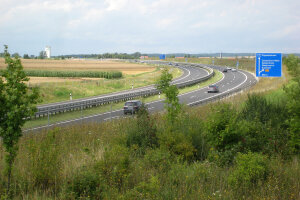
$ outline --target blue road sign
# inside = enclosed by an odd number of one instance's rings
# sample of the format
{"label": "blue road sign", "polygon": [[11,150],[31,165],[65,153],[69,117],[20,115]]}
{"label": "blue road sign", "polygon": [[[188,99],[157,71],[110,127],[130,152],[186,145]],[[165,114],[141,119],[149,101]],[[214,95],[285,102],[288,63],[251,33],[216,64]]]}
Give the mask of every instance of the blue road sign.
{"label": "blue road sign", "polygon": [[165,59],[166,58],[166,54],[160,54],[159,59]]}
{"label": "blue road sign", "polygon": [[281,77],[282,73],[282,54],[280,53],[256,53],[256,76],[259,77]]}
{"label": "blue road sign", "polygon": [[239,66],[239,61],[237,61],[236,66],[237,69]]}

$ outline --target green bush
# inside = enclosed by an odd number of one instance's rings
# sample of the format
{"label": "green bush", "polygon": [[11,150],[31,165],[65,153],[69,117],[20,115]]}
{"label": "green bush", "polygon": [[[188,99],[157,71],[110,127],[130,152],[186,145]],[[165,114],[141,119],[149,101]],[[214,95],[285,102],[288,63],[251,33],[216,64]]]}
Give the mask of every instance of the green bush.
{"label": "green bush", "polygon": [[136,124],[132,124],[129,129],[127,135],[127,139],[126,143],[128,147],[130,147],[134,150],[139,152],[140,153],[144,154],[147,148],[154,148],[158,146],[158,139],[156,133],[156,129],[147,109],[146,108],[144,104],[142,104],[137,116]]}
{"label": "green bush", "polygon": [[161,186],[158,177],[154,176],[153,176],[146,182],[141,182],[131,190],[129,190],[125,193],[126,194],[119,199],[122,199],[126,200],[139,199],[162,199],[158,197],[160,196],[160,193],[159,193]]}
{"label": "green bush", "polygon": [[267,164],[268,160],[267,160],[266,156],[263,155],[259,153],[254,153],[250,152],[245,154],[240,153],[238,154],[235,160],[235,165],[234,169],[232,173],[228,178],[228,181],[231,186],[235,189],[241,188],[242,189],[246,189],[249,187],[257,185],[260,181],[264,181],[267,177],[269,172],[269,168]]}
{"label": "green bush", "polygon": [[106,150],[103,156],[103,159],[99,161],[95,164],[95,170],[100,173],[108,185],[110,187],[114,187],[120,190],[127,185],[128,181],[128,177],[130,176],[131,172],[131,162],[129,156],[129,150],[125,147],[118,145],[114,145],[112,149]]}
{"label": "green bush", "polygon": [[191,137],[189,137],[180,132],[170,132],[170,130],[164,132],[160,134],[159,139],[159,143],[161,147],[167,149],[172,154],[176,156],[180,156],[183,160],[187,161],[191,161],[195,160],[196,149],[194,147],[192,143]]}
{"label": "green bush", "polygon": [[94,168],[90,167],[81,167],[77,172],[77,173],[72,176],[71,180],[67,182],[66,189],[66,199],[103,199],[104,194],[103,194],[107,187],[105,182],[98,173],[92,170]]}

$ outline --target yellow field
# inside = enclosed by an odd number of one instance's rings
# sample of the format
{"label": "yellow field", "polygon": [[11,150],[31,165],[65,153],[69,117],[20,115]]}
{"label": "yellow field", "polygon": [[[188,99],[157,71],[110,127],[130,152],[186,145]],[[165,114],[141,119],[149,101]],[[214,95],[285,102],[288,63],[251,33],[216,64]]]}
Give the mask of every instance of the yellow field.
{"label": "yellow field", "polygon": [[[147,65],[136,64],[134,63],[119,62],[111,60],[81,60],[77,59],[67,60],[51,60],[29,59],[21,59],[24,69],[31,70],[53,70],[57,71],[59,70],[66,71],[70,70],[75,71],[120,71],[124,74],[133,75],[153,71],[155,70],[155,67]],[[4,69],[6,66],[3,58],[0,58],[0,69]]]}

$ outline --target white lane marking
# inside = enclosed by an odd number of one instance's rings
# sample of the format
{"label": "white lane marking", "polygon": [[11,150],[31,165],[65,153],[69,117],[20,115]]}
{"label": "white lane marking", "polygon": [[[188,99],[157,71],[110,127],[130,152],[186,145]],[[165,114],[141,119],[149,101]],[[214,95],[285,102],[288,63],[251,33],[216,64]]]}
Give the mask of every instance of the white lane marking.
{"label": "white lane marking", "polygon": [[[94,115],[92,115],[84,117],[71,120],[61,121],[63,122],[58,122],[54,124],[51,124],[42,126],[29,129],[23,130],[23,132],[33,131],[34,130],[50,127],[54,126],[68,123],[73,122],[79,121],[85,119],[101,116],[107,114],[116,112],[123,111],[123,109],[118,109],[120,110],[115,110],[111,112],[102,113]],[[203,89],[207,87],[202,87],[204,88],[200,88],[200,89],[178,95],[178,97],[181,96],[185,95],[202,90]],[[162,100],[159,100],[147,103],[144,105],[148,105],[150,104],[164,101],[164,99],[160,99]],[[222,81],[225,77],[224,73],[220,72],[223,76],[222,79],[215,83],[216,84]]]}
{"label": "white lane marking", "polygon": [[149,110],[154,109],[156,107],[151,107],[149,108],[147,109]]}
{"label": "white lane marking", "polygon": [[118,109],[120,110],[115,110],[111,112],[102,113],[94,115],[92,115],[84,117],[71,120],[67,120],[65,121],[59,122],[52,124],[42,126],[29,129],[23,130],[23,132],[31,131],[43,128],[51,127],[54,126],[68,123],[73,122],[79,121],[82,120],[91,118],[96,117],[107,114],[116,112],[123,111],[123,109]]}
{"label": "white lane marking", "polygon": [[[208,88],[206,87],[202,87],[202,88],[195,90],[185,93],[178,95],[178,97],[192,93],[197,92],[201,90]],[[221,79],[214,84],[216,84],[220,83],[225,78],[225,74],[223,73],[219,70],[222,75],[223,75],[222,79]],[[162,100],[159,100],[147,103],[145,104],[148,105],[154,103],[160,102],[164,101],[164,99],[160,99]]]}
{"label": "white lane marking", "polygon": [[207,99],[209,99],[216,96],[220,96],[222,94],[226,92],[228,92],[240,86],[246,82],[248,78],[247,75],[242,72],[239,73],[241,73],[247,78],[241,83],[235,87],[234,87],[223,92],[213,96],[203,99],[193,102],[192,102],[186,105],[189,105],[199,102],[203,101]]}
{"label": "white lane marking", "polygon": [[113,117],[109,118],[111,117],[107,118],[105,118],[104,121],[106,121],[112,119],[119,119],[120,117],[121,116],[117,116]]}
{"label": "white lane marking", "polygon": [[[129,90],[123,91],[118,92],[103,96],[96,97],[88,99],[80,100],[75,100],[71,103],[77,103],[84,102],[88,100],[95,100],[101,98],[112,97],[116,95],[117,93],[118,95],[127,94],[133,92],[138,92],[150,89],[151,88],[155,88],[153,83],[152,85],[146,86],[142,88],[133,90]],[[48,104],[40,106],[38,107],[41,108],[47,107],[51,106],[55,106],[60,105],[60,106],[67,105],[71,102],[64,102],[60,104]],[[183,69],[189,72],[188,73],[186,76],[182,77],[181,78],[174,81],[175,82],[179,81],[180,80],[184,79],[189,76],[190,76],[191,73],[190,70],[184,67],[179,67],[177,68]],[[190,68],[192,68],[191,66]]]}
{"label": "white lane marking", "polygon": [[192,96],[189,98],[194,98],[196,96]]}
{"label": "white lane marking", "polygon": [[185,76],[181,78],[176,80],[173,82],[172,83],[179,81],[189,76],[190,76],[191,73],[190,70],[189,70],[184,67],[179,67],[177,68],[184,69],[187,71],[188,71],[188,75]]}

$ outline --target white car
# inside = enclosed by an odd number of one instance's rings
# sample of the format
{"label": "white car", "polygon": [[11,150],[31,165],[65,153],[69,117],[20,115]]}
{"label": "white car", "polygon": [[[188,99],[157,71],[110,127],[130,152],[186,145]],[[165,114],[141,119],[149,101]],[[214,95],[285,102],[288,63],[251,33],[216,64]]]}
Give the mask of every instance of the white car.
{"label": "white car", "polygon": [[231,71],[233,72],[237,72],[237,70],[233,68],[232,69]]}

